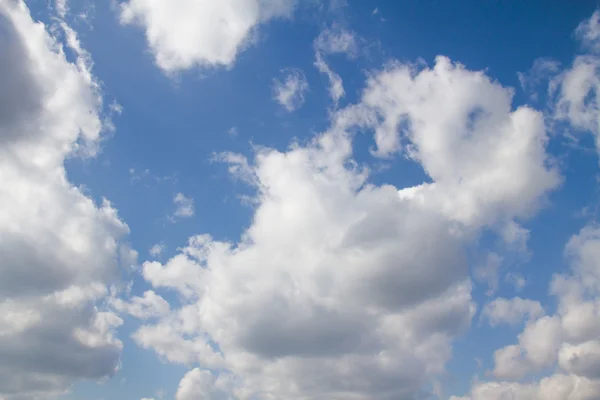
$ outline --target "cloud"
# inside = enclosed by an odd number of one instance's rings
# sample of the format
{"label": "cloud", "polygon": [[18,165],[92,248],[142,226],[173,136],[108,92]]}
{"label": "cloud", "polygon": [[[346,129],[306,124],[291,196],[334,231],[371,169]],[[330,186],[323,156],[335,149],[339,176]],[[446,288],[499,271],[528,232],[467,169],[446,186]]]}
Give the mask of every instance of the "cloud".
{"label": "cloud", "polygon": [[[600,397],[600,316],[600,228],[587,226],[569,240],[565,252],[571,263],[571,271],[554,276],[551,286],[551,293],[558,299],[558,311],[553,315],[542,316],[538,303],[514,298],[511,305],[502,300],[484,314],[506,322],[515,321],[519,315],[529,314],[529,321],[518,338],[518,343],[497,350],[494,355],[495,363],[494,376],[501,381],[475,384],[471,396],[464,399],[502,399],[510,393],[517,399],[594,399]],[[527,385],[512,382],[551,368],[558,370],[554,374]]]}
{"label": "cloud", "polygon": [[63,393],[73,383],[82,379],[97,380],[113,374],[118,367],[122,344],[114,335],[114,329],[123,321],[113,313],[96,306],[108,293],[107,286],[119,276],[121,266],[130,263],[135,253],[120,241],[129,231],[107,199],[99,206],[68,181],[63,163],[66,157],[90,157],[95,155],[108,126],[104,125],[102,99],[99,88],[91,73],[91,59],[81,47],[74,31],[61,21],[56,35],[62,34],[76,59],[73,64],[66,60],[63,45],[49,33],[43,24],[34,22],[23,1],[0,1],[0,22],[3,28],[0,37],[0,85],[3,89],[0,93],[0,251],[0,360],[0,397],[9,400],[27,400],[48,399]]}
{"label": "cloud", "polygon": [[66,16],[69,10],[67,0],[55,0],[55,8],[57,13],[60,18],[64,19]]}
{"label": "cloud", "polygon": [[[600,230],[595,224],[588,224],[566,244],[565,254],[570,264],[570,270],[554,276],[550,285],[550,291],[559,304],[554,314],[530,318],[514,344],[499,349],[494,353],[495,366],[493,372],[498,381],[476,383],[467,399],[503,399],[509,396],[516,399],[600,399],[600,286]],[[559,73],[550,83],[549,94],[555,98],[551,108],[553,121],[564,122],[576,133],[593,134],[600,146],[600,135],[597,96],[600,85],[599,75],[600,59],[597,55],[599,34],[598,22],[600,14],[596,11],[591,17],[580,24],[575,33],[589,53],[577,56],[570,68]],[[529,376],[536,376],[552,369],[553,374],[526,384],[511,382]]]}
{"label": "cloud", "polygon": [[180,218],[189,218],[195,216],[194,199],[190,197],[187,197],[181,193],[177,193],[173,199],[173,203],[175,204],[176,208],[172,216],[173,219]]}
{"label": "cloud", "polygon": [[530,70],[525,73],[517,73],[518,78],[522,89],[528,94],[529,94],[532,100],[538,100],[538,95],[537,91],[541,83],[553,77],[560,72],[560,64],[558,61],[547,58],[539,58],[535,60],[533,65]]}
{"label": "cloud", "polygon": [[196,67],[229,67],[233,65],[239,52],[252,43],[254,34],[259,26],[273,19],[290,17],[296,5],[296,0],[271,0],[267,1],[255,0],[184,0],[176,2],[163,0],[127,0],[120,3],[120,20],[122,24],[131,24],[139,26],[144,29],[148,45],[154,55],[157,65],[166,72],[174,72]]}
{"label": "cloud", "polygon": [[563,400],[567,399],[588,400],[596,399],[600,390],[598,383],[590,380],[572,375],[557,374],[544,378],[537,383],[531,384],[525,384],[513,382],[493,382],[477,383],[469,397],[458,397],[452,396],[449,400],[503,400],[507,399],[516,400]]}
{"label": "cloud", "polygon": [[494,294],[498,288],[500,270],[503,260],[503,258],[496,253],[491,252],[487,256],[485,260],[482,264],[475,267],[473,273],[475,281],[486,283],[488,287],[486,293],[489,297]]}
{"label": "cloud", "polygon": [[170,311],[170,307],[169,303],[153,291],[151,290],[144,292],[143,297],[133,297],[127,302],[119,298],[113,298],[109,299],[110,305],[117,311],[121,313],[125,313],[142,320],[160,317],[161,316],[168,315]]}
{"label": "cloud", "polygon": [[158,257],[162,254],[166,247],[163,243],[156,243],[158,244],[154,244],[149,250],[149,254],[154,257]]}
{"label": "cloud", "polygon": [[358,55],[359,49],[357,37],[355,33],[342,28],[339,26],[335,26],[323,30],[315,41],[314,45],[316,50],[320,53],[325,55],[338,54],[344,54],[350,58],[354,58]]}
{"label": "cloud", "polygon": [[287,68],[289,69],[282,70],[283,78],[278,78],[273,80],[273,89],[274,99],[289,112],[294,111],[302,106],[304,102],[304,93],[308,90],[309,86],[305,76],[301,70]]}
{"label": "cloud", "polygon": [[584,48],[597,53],[600,49],[600,11],[595,11],[589,19],[582,21],[576,29],[575,32],[576,37],[580,40]]}
{"label": "cloud", "polygon": [[[489,227],[499,231],[517,217],[527,217],[543,204],[544,196],[561,181],[544,150],[547,138],[541,114],[530,108],[511,109],[512,91],[492,81],[482,73],[469,70],[440,56],[432,70],[396,63],[369,78],[361,102],[332,113],[330,128],[305,145],[295,145],[286,151],[259,148],[253,160],[229,153],[221,158],[234,166],[235,175],[241,171],[256,191],[257,204],[251,224],[237,244],[214,240],[209,234],[193,236],[186,247],[165,263],[147,262],[141,268],[145,279],[157,289],[173,291],[181,296],[182,306],[153,324],[145,324],[134,335],[136,342],[171,362],[200,365],[199,373],[210,382],[217,378],[200,370],[217,371],[234,382],[226,395],[240,399],[254,398],[387,400],[414,397],[444,372],[444,365],[451,357],[453,339],[469,327],[476,308],[471,298],[466,249]],[[369,181],[369,172],[352,158],[353,130],[372,132],[383,148],[380,136],[384,128],[406,144],[398,149],[422,165],[432,182],[405,189]]]}
{"label": "cloud", "polygon": [[536,301],[526,300],[516,297],[518,298],[509,299],[499,298],[485,305],[485,306],[482,312],[482,317],[488,320],[491,326],[495,326],[503,324],[516,325],[523,321],[526,315],[530,320],[534,320],[545,314],[544,310],[540,303]]}
{"label": "cloud", "polygon": [[176,400],[194,400],[198,399],[209,400],[226,400],[232,398],[228,395],[229,383],[226,377],[215,377],[210,372],[196,368],[186,374],[180,383],[176,396]]}
{"label": "cloud", "polygon": [[600,152],[600,127],[598,123],[600,116],[600,104],[598,99],[600,90],[600,58],[598,54],[600,47],[600,27],[598,23],[600,16],[600,12],[596,11],[589,19],[582,22],[576,30],[575,34],[580,40],[584,48],[589,49],[590,53],[577,56],[570,67],[551,80],[549,90],[550,94],[555,97],[553,106],[554,112],[552,116],[555,121],[566,122],[577,133],[594,134],[597,147]]}
{"label": "cloud", "polygon": [[[513,91],[491,80],[481,72],[470,71],[444,57],[437,57],[435,65],[432,69],[392,63],[381,73],[370,78],[362,102],[377,114],[378,122],[375,126],[376,155],[386,157],[403,150],[407,156],[420,163],[433,182],[420,185],[405,193],[446,214],[453,219],[472,226],[482,226],[510,220],[516,216],[527,217],[544,203],[544,194],[560,185],[561,179],[558,171],[545,151],[547,137],[543,116],[540,112],[524,106],[511,111]],[[403,149],[403,140],[408,143]]]}
{"label": "cloud", "polygon": [[358,47],[355,33],[343,29],[338,26],[324,30],[314,42],[315,54],[315,66],[321,73],[326,75],[329,81],[329,92],[336,108],[341,98],[345,97],[345,91],[341,77],[331,69],[325,60],[325,56],[332,54],[344,54],[350,58],[355,58],[358,53]]}
{"label": "cloud", "polygon": [[341,77],[331,69],[325,61],[323,57],[320,53],[317,53],[315,62],[314,64],[319,71],[327,76],[330,83],[329,89],[329,93],[336,106],[339,102],[345,95],[345,90],[343,86],[343,82]]}

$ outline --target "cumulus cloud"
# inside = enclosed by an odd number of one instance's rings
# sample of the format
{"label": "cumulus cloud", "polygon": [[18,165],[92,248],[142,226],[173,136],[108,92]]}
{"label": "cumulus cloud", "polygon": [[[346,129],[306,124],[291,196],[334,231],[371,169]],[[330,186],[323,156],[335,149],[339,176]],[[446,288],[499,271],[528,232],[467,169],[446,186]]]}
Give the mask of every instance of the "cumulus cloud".
{"label": "cumulus cloud", "polygon": [[122,345],[112,332],[123,321],[113,313],[95,306],[108,294],[107,286],[118,276],[120,264],[129,264],[135,253],[120,242],[129,231],[107,199],[99,206],[69,182],[63,163],[67,156],[94,156],[104,131],[101,95],[91,73],[89,56],[80,46],[75,32],[63,23],[59,23],[67,45],[76,57],[75,63],[67,62],[62,44],[42,24],[34,22],[24,2],[1,0],[0,71],[0,195],[0,330],[0,397],[7,400],[25,400],[48,399],[60,394],[78,379],[99,379],[113,374],[117,370]]}
{"label": "cumulus cloud", "polygon": [[239,52],[253,42],[254,33],[259,26],[275,18],[285,18],[290,17],[296,5],[296,0],[182,0],[175,1],[165,0],[126,0],[120,3],[120,20],[122,24],[132,24],[143,28],[150,49],[154,55],[157,65],[166,72],[174,72],[195,67],[229,67],[233,65]]}
{"label": "cumulus cloud", "polygon": [[438,57],[433,68],[423,68],[393,63],[382,72],[369,79],[368,87],[363,97],[363,103],[374,109],[381,122],[375,126],[376,155],[386,157],[403,150],[402,141],[406,141],[405,154],[420,164],[433,181],[410,189],[406,194],[462,223],[478,226],[511,220],[515,216],[525,217],[539,207],[545,193],[557,186],[562,179],[544,149],[547,139],[543,116],[540,112],[524,106],[511,111],[513,91],[491,80],[482,72],[470,71],[444,57]]}
{"label": "cumulus cloud", "polygon": [[[233,164],[232,173],[242,173],[256,190],[256,209],[251,224],[238,243],[220,242],[205,234],[191,237],[188,245],[167,262],[145,262],[141,268],[145,279],[155,287],[179,293],[183,305],[153,324],[144,324],[134,335],[137,344],[152,349],[168,361],[201,366],[181,384],[185,388],[198,381],[198,394],[212,393],[219,378],[232,382],[226,395],[240,399],[256,398],[389,400],[414,397],[444,371],[444,366],[452,354],[452,340],[470,326],[474,308],[465,250],[485,227],[503,228],[515,218],[530,215],[560,180],[545,153],[546,134],[541,114],[529,108],[511,109],[512,91],[443,57],[438,59],[433,69],[394,64],[370,78],[360,103],[332,113],[331,127],[304,146],[295,145],[285,152],[261,147],[252,161],[230,153],[220,158]],[[432,182],[408,189],[370,183],[369,172],[352,159],[353,133],[357,129],[373,132],[383,150],[382,131],[407,144],[398,148],[424,167]],[[222,371],[217,377],[203,370]]]}
{"label": "cumulus cloud", "polygon": [[301,107],[304,102],[304,93],[308,90],[309,86],[304,73],[298,69],[289,69],[289,68],[282,71],[283,77],[274,79],[273,82],[273,94],[276,101],[289,112],[291,112]]}

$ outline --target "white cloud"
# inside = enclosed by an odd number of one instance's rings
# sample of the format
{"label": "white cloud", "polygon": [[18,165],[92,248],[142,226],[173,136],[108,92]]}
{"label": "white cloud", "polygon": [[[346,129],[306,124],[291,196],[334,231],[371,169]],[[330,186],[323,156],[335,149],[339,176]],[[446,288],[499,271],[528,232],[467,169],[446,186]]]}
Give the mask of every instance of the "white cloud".
{"label": "white cloud", "polygon": [[526,315],[530,320],[534,320],[544,315],[544,309],[538,301],[527,300],[516,297],[517,298],[509,299],[499,298],[485,305],[485,306],[482,312],[482,317],[487,319],[492,327],[502,324],[516,325],[522,322]]}
{"label": "white cloud", "polygon": [[510,382],[487,382],[477,383],[474,387],[470,396],[464,397],[451,397],[450,400],[564,400],[592,400],[597,399],[600,392],[600,385],[596,382],[573,375],[556,374],[549,377],[544,378],[537,383],[530,384],[526,384]]}
{"label": "white cloud", "polygon": [[222,376],[218,377],[213,376],[209,371],[203,370],[196,368],[186,374],[181,381],[176,396],[176,400],[195,400],[199,399],[208,400],[226,400],[232,398],[228,395],[230,383],[227,379]]}
{"label": "white cloud", "polygon": [[354,58],[358,55],[359,49],[356,34],[338,26],[333,27],[324,30],[315,41],[315,47],[318,53],[327,55],[334,54],[344,54],[350,58]]}
{"label": "white cloud", "polygon": [[302,106],[304,102],[304,93],[308,90],[309,86],[305,76],[301,70],[289,68],[281,71],[284,77],[273,80],[273,89],[274,99],[289,112],[294,111]]}
{"label": "white cloud", "polygon": [[67,0],[55,0],[55,8],[57,13],[60,18],[64,19],[66,16],[69,10]]}
{"label": "white cloud", "polygon": [[154,244],[149,250],[149,254],[153,257],[159,257],[164,251],[166,247],[163,243],[156,243],[158,244]]}
{"label": "white cloud", "polygon": [[323,57],[320,53],[317,53],[316,58],[315,65],[320,72],[326,74],[330,82],[329,91],[330,96],[334,102],[336,106],[339,102],[345,95],[345,90],[343,86],[343,82],[340,76],[332,70],[325,61]]}
{"label": "white cloud", "polygon": [[555,120],[567,122],[577,131],[594,134],[596,138],[596,144],[600,152],[600,104],[599,100],[600,86],[600,58],[597,53],[600,48],[600,26],[598,22],[600,17],[600,11],[596,11],[589,19],[581,23],[575,32],[585,48],[589,49],[592,53],[581,55],[576,57],[571,67],[560,74],[551,81],[549,90],[550,94],[556,97],[553,116]]}
{"label": "white cloud", "polygon": [[[434,69],[415,70],[397,63],[370,78],[361,103],[332,113],[331,128],[304,146],[296,145],[284,152],[261,147],[252,162],[231,153],[221,159],[234,164],[234,173],[242,172],[256,188],[257,205],[251,224],[238,243],[219,242],[206,235],[193,236],[188,245],[166,263],[146,262],[142,268],[144,278],[154,286],[178,292],[184,305],[154,324],[143,325],[134,336],[136,342],[170,361],[222,372],[236,383],[228,391],[233,398],[246,399],[259,395],[263,398],[383,400],[413,397],[443,371],[451,355],[453,338],[469,326],[474,310],[465,251],[485,226],[499,230],[516,217],[525,217],[537,209],[546,193],[559,183],[558,171],[547,165],[544,123],[540,113],[528,108],[511,109],[511,91],[489,80],[483,73],[469,71],[440,57]],[[369,183],[369,173],[352,160],[352,132],[358,127],[379,134],[384,127],[405,140],[407,154],[422,165],[434,183],[404,189]],[[396,131],[403,117],[410,125]]]}
{"label": "white cloud", "polygon": [[121,313],[125,313],[140,319],[144,320],[158,317],[168,315],[170,311],[170,306],[168,302],[151,290],[144,292],[143,297],[132,297],[128,302],[118,298],[111,298],[109,301],[110,305],[117,311]]}
{"label": "white cloud", "polygon": [[114,328],[122,323],[119,317],[96,306],[108,293],[107,285],[119,276],[120,264],[129,264],[134,253],[119,241],[128,233],[128,227],[119,219],[116,211],[106,199],[100,207],[68,181],[63,162],[69,156],[94,156],[103,132],[102,99],[90,70],[92,61],[81,47],[75,33],[65,23],[60,23],[67,45],[76,57],[75,63],[69,63],[59,42],[49,34],[44,25],[33,21],[24,2],[1,0],[0,5],[0,20],[3,29],[0,38],[0,125],[0,249],[0,316],[0,397],[7,400],[26,400],[49,399],[64,392],[73,383],[82,379],[97,380],[113,374],[118,367],[122,343],[113,336]]}
{"label": "white cloud", "polygon": [[177,193],[173,199],[173,203],[175,204],[176,208],[172,216],[172,219],[181,218],[189,218],[194,216],[195,214],[194,199],[190,197],[186,197],[183,193]]}
{"label": "white cloud", "polygon": [[535,101],[538,100],[538,95],[537,91],[542,82],[546,81],[560,72],[560,64],[558,61],[547,58],[539,58],[535,60],[533,65],[530,70],[524,73],[519,72],[517,74],[521,87],[526,93],[530,95],[531,99]]}
{"label": "white cloud", "polygon": [[345,90],[343,86],[343,82],[341,77],[331,69],[325,60],[325,55],[336,54],[344,54],[350,58],[355,58],[358,53],[357,39],[355,34],[339,27],[335,25],[333,28],[325,29],[314,42],[315,52],[315,67],[322,73],[326,75],[329,81],[329,92],[336,108],[341,98],[345,97]]}
{"label": "white cloud", "polygon": [[120,19],[122,24],[134,24],[143,28],[150,48],[154,55],[158,66],[166,72],[174,72],[195,67],[215,67],[222,66],[229,67],[233,65],[239,52],[253,42],[253,34],[258,27],[272,19],[290,17],[295,7],[296,0],[181,0],[177,1],[163,0],[126,0],[120,4]]}
{"label": "white cloud", "polygon": [[588,19],[580,23],[576,29],[575,34],[579,39],[584,47],[594,52],[600,51],[600,11],[595,11],[592,16]]}
{"label": "white cloud", "polygon": [[227,134],[231,137],[237,137],[239,135],[239,131],[237,127],[236,126],[232,126],[227,132]]}

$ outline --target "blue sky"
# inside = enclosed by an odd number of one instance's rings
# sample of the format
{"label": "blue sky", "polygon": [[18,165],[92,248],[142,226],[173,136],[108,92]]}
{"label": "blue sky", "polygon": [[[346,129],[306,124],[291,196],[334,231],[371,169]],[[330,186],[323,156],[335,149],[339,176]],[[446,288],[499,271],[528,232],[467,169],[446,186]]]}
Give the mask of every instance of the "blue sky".
{"label": "blue sky", "polygon": [[311,399],[591,400],[600,398],[600,231],[598,223],[600,127],[600,14],[597,1],[517,1],[187,0],[30,0],[0,0],[0,103],[0,255],[0,275],[0,360],[0,399],[234,400]]}

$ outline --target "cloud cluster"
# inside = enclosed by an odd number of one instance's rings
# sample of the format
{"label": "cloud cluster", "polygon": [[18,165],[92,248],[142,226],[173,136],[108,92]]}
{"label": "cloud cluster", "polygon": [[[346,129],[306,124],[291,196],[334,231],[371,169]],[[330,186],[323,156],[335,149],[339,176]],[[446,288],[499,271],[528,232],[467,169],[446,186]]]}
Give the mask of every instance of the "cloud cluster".
{"label": "cloud cluster", "polygon": [[89,69],[90,60],[79,44],[76,33],[60,20],[56,34],[62,33],[76,59],[75,63],[67,62],[62,44],[40,23],[34,23],[24,1],[0,0],[0,54],[0,158],[0,276],[0,398],[8,400],[47,399],[62,392],[78,379],[99,379],[113,374],[118,366],[122,343],[113,336],[113,330],[122,320],[113,313],[99,309],[96,305],[108,292],[107,285],[119,276],[119,265],[134,263],[136,254],[120,242],[129,230],[108,201],[99,206],[68,181],[63,163],[67,156],[94,156],[103,132],[102,99]]}
{"label": "cloud cluster", "polygon": [[[514,322],[528,313],[529,320],[518,338],[518,343],[497,350],[494,355],[495,365],[493,375],[500,380],[496,382],[482,382],[475,385],[470,396],[461,399],[480,400],[500,400],[508,397],[517,400],[554,400],[575,399],[592,400],[600,397],[600,312],[600,229],[594,226],[587,226],[570,239],[565,252],[571,263],[571,271],[554,276],[551,285],[551,293],[558,298],[558,311],[553,315],[544,315],[538,303],[519,299],[508,300],[500,299],[486,312],[492,322]],[[556,370],[553,374],[536,382],[526,384],[518,383],[522,378],[549,369]]]}
{"label": "cloud cluster", "polygon": [[[557,170],[550,166],[545,152],[546,134],[541,114],[527,107],[511,110],[512,92],[478,72],[471,71],[440,56],[432,69],[394,63],[369,79],[361,102],[334,113],[330,129],[305,146],[295,145],[286,152],[262,148],[250,162],[240,155],[229,154],[221,159],[236,164],[229,170],[255,186],[257,207],[251,224],[239,243],[218,242],[207,235],[194,236],[180,252],[165,263],[145,262],[142,269],[144,278],[157,289],[177,291],[184,304],[153,324],[145,324],[133,335],[136,342],[172,362],[199,365],[180,383],[179,398],[296,399],[395,399],[427,394],[426,386],[444,372],[444,366],[451,356],[452,340],[469,327],[474,311],[465,249],[484,227],[498,227],[498,231],[521,232],[513,219],[528,216],[538,208],[545,195],[560,182]],[[380,151],[403,151],[423,167],[433,181],[410,189],[369,183],[369,171],[352,160],[353,133],[356,129],[373,132]],[[507,242],[520,235],[506,235]]]}
{"label": "cloud cluster", "polygon": [[195,67],[229,67],[233,65],[239,52],[251,43],[256,29],[261,25],[272,19],[290,17],[295,7],[296,0],[125,0],[119,4],[121,23],[138,25],[144,29],[147,41],[158,66],[166,72],[174,72]]}

